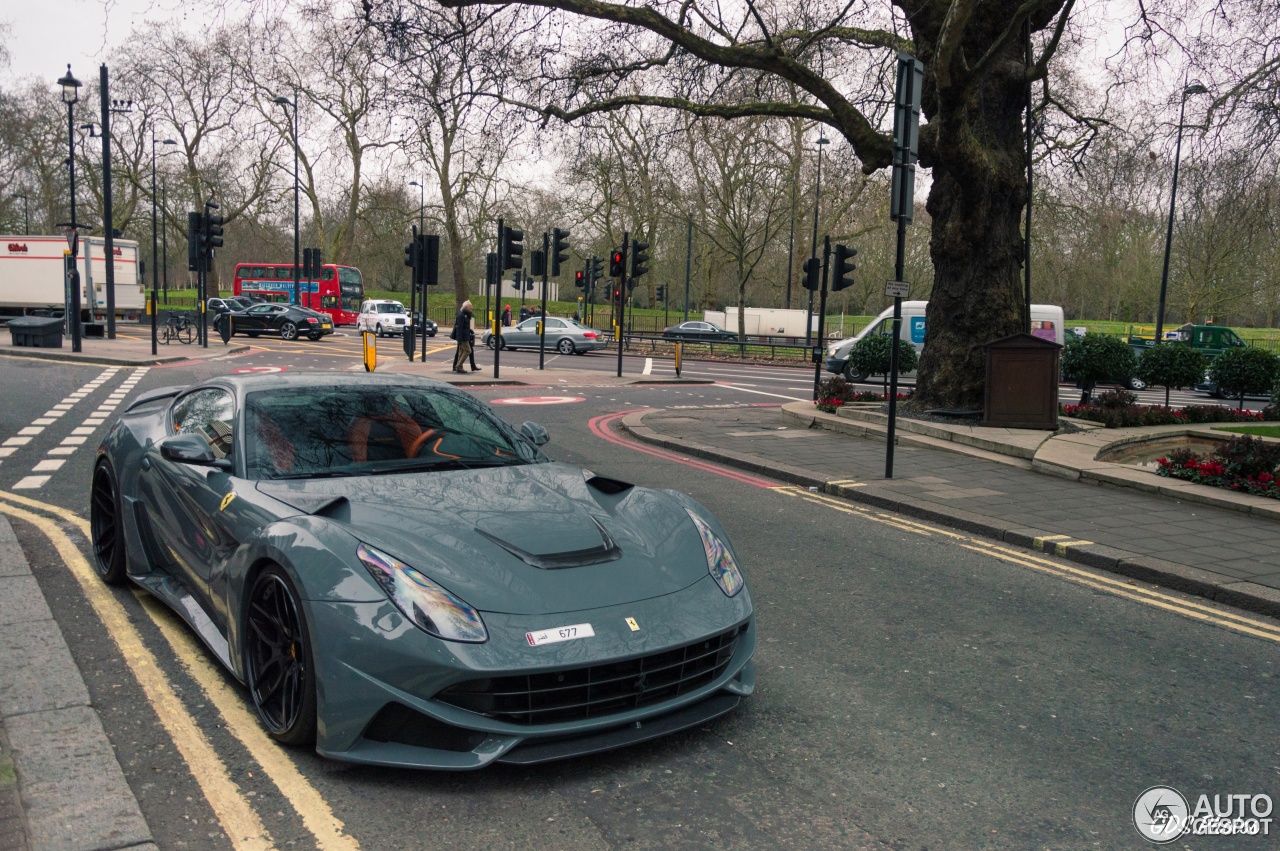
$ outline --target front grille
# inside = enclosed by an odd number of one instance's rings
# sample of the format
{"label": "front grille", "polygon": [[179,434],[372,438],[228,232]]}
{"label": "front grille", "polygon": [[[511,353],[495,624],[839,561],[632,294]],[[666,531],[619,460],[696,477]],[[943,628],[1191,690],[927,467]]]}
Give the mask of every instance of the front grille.
{"label": "front grille", "polygon": [[509,723],[525,725],[549,724],[605,716],[666,701],[709,684],[722,675],[733,656],[737,641],[747,628],[745,624],[737,628],[685,646],[640,658],[546,673],[472,680],[451,686],[436,696],[439,701]]}

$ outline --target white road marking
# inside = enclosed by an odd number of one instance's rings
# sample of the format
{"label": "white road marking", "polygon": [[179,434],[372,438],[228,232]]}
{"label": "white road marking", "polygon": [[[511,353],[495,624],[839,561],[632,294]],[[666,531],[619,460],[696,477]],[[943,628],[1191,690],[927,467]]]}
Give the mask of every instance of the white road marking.
{"label": "white road marking", "polygon": [[67,455],[72,454],[76,450],[76,446],[58,446],[49,450],[48,455]]}
{"label": "white road marking", "polygon": [[33,467],[33,472],[38,472],[55,471],[59,469],[65,464],[65,460],[61,459],[57,459],[51,460],[47,459],[39,462]]}
{"label": "white road marking", "polygon": [[72,435],[88,435],[93,433],[96,429],[90,426],[84,426],[80,427],[77,427],[72,430]]}
{"label": "white road marking", "polygon": [[642,371],[642,375],[648,376],[652,374],[653,364],[653,358],[646,357],[644,367]]}
{"label": "white road marking", "polygon": [[28,426],[30,427],[25,427],[19,430],[18,434],[22,436],[33,436],[38,435],[44,431],[44,428],[40,426]]}
{"label": "white road marking", "polygon": [[3,445],[16,447],[25,445],[29,443],[31,439],[30,437],[11,437],[6,440]]}
{"label": "white road marking", "polygon": [[45,426],[50,425],[56,422],[56,417],[47,416],[34,420],[32,424],[35,426]]}
{"label": "white road marking", "polygon": [[69,437],[65,438],[61,441],[61,445],[72,446],[76,446],[81,445],[86,442],[87,437],[81,436]]}
{"label": "white road marking", "polygon": [[37,489],[43,486],[49,480],[50,476],[44,475],[35,475],[25,477],[13,485],[13,489]]}
{"label": "white road marking", "polygon": [[717,382],[717,386],[725,387],[726,389],[737,390],[758,395],[766,396],[794,401],[808,401],[806,397],[788,396],[751,389],[732,384],[725,384]]}

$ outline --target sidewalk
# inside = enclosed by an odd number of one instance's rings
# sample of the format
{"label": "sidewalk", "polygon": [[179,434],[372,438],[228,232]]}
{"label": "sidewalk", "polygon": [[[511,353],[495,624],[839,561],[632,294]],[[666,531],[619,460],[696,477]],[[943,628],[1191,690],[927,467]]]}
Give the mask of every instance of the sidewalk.
{"label": "sidewalk", "polygon": [[151,834],[90,699],[83,680],[6,517],[0,516],[0,851],[97,851],[101,849],[154,849]]}
{"label": "sidewalk", "polygon": [[862,421],[817,412],[809,402],[774,407],[642,411],[623,418],[623,428],[643,441],[1013,544],[1052,552],[1073,561],[1274,616],[1280,616],[1280,507],[1275,501],[1167,480],[1132,465],[1095,461],[1100,447],[1135,440],[1134,435],[1105,430],[1055,436],[1048,432],[952,427],[899,419],[893,479],[885,479],[884,428],[869,416]]}
{"label": "sidewalk", "polygon": [[224,345],[216,334],[211,333],[208,349],[197,344],[157,343],[157,354],[151,355],[150,325],[141,326],[130,323],[118,325],[116,339],[90,338],[83,339],[80,353],[73,352],[70,338],[64,338],[62,348],[40,348],[12,346],[5,329],[0,326],[0,355],[45,360],[125,366],[153,365],[191,360],[202,360],[246,351],[251,347],[243,344]]}

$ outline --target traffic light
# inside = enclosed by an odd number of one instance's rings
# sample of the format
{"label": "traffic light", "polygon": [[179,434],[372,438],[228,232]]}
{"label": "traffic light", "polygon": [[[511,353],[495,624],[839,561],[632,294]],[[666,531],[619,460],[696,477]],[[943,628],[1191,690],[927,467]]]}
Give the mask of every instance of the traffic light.
{"label": "traffic light", "polygon": [[224,244],[223,235],[224,231],[222,226],[224,222],[224,217],[210,212],[207,209],[204,215],[203,241],[204,257],[212,258],[214,249],[221,248]]}
{"label": "traffic light", "polygon": [[203,217],[200,212],[193,211],[188,213],[188,271],[198,271],[202,256],[203,238]]}
{"label": "traffic light", "polygon": [[499,268],[499,257],[497,253],[491,252],[486,254],[486,287],[496,291],[500,284],[501,280],[501,271]]}
{"label": "traffic light", "polygon": [[805,289],[812,291],[817,291],[820,287],[820,273],[821,265],[819,259],[815,257],[805,260],[802,266],[803,270],[803,275],[802,284]]}
{"label": "traffic light", "polygon": [[500,250],[502,270],[523,269],[523,231],[504,226],[502,244]]}
{"label": "traffic light", "polygon": [[211,201],[205,201],[205,227],[201,245],[207,258],[214,256],[214,248],[223,248],[223,218],[219,215],[209,211],[218,209],[218,205]]}
{"label": "traffic light", "polygon": [[321,268],[322,264],[320,248],[305,248],[303,251],[303,261],[302,278],[310,280],[315,280],[321,278]]}
{"label": "traffic light", "polygon": [[835,292],[845,289],[853,285],[852,274],[856,267],[852,260],[859,251],[855,248],[849,248],[841,244],[836,244],[834,251],[834,278],[830,289]]}
{"label": "traffic light", "polygon": [[611,253],[610,262],[610,277],[619,278],[623,277],[625,273],[624,262],[624,253],[621,249],[616,249]]}
{"label": "traffic light", "polygon": [[648,273],[648,267],[649,257],[648,253],[649,243],[633,239],[631,243],[631,253],[630,264],[631,268],[630,275],[632,279],[638,278]]}
{"label": "traffic light", "polygon": [[439,282],[438,274],[440,237],[436,235],[420,234],[419,238],[419,256],[422,269],[421,278],[423,286],[436,286]]}
{"label": "traffic light", "polygon": [[530,252],[530,272],[533,277],[541,277],[547,273],[546,256],[542,250],[534,250]]}
{"label": "traffic light", "polygon": [[592,255],[590,262],[589,278],[591,286],[594,286],[595,282],[600,280],[603,276],[602,271],[603,263],[603,259]]}
{"label": "traffic light", "polygon": [[559,277],[562,264],[568,262],[569,243],[570,231],[553,228],[551,267],[551,277]]}
{"label": "traffic light", "polygon": [[666,289],[665,285],[659,285],[656,289],[656,297],[657,301],[662,302],[666,302]]}
{"label": "traffic light", "polygon": [[586,275],[584,271],[577,271],[575,274],[575,286],[580,289],[586,289]]}

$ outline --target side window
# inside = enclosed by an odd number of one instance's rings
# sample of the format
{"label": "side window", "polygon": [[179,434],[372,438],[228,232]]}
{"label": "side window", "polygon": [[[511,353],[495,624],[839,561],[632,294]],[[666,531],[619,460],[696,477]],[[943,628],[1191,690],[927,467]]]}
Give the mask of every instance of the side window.
{"label": "side window", "polygon": [[174,432],[178,434],[201,434],[208,440],[215,454],[220,458],[225,457],[231,453],[233,445],[234,406],[231,394],[221,389],[207,389],[194,392],[180,399],[173,408],[172,421]]}
{"label": "side window", "polygon": [[251,271],[251,277],[257,279],[261,279],[265,277],[269,277],[267,270],[262,267],[253,267]]}
{"label": "side window", "polygon": [[322,280],[329,281],[333,280],[335,276],[335,270],[332,268],[323,268]]}

